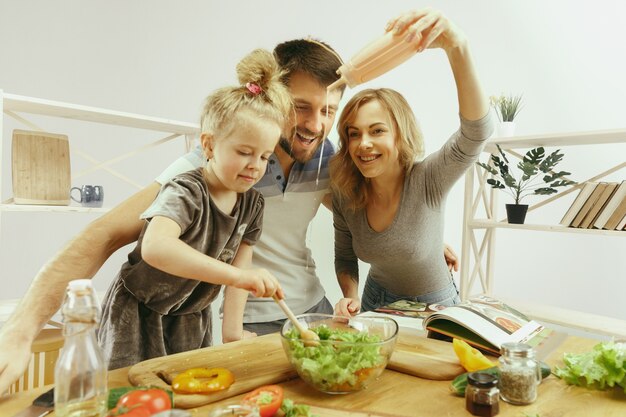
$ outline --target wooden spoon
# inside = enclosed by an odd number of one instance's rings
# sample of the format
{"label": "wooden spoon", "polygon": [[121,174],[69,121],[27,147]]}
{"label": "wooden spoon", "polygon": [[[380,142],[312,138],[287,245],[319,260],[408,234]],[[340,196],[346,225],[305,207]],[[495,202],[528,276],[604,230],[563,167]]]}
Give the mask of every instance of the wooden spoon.
{"label": "wooden spoon", "polygon": [[297,319],[293,313],[287,305],[283,299],[279,299],[275,293],[272,297],[279,306],[291,321],[300,333],[300,337],[304,342],[305,346],[319,346],[319,336],[314,332],[304,327]]}

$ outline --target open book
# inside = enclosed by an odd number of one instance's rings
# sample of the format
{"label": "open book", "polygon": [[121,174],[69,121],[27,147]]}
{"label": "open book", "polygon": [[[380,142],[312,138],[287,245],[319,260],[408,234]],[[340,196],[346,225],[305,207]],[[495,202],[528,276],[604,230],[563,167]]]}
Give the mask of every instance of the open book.
{"label": "open book", "polygon": [[501,344],[508,342],[517,342],[526,343],[534,347],[538,347],[551,335],[553,331],[530,319],[520,312],[498,300],[487,296],[479,296],[465,301],[457,305],[432,312],[423,320],[423,327],[430,332],[428,337],[443,338],[439,335],[461,339],[478,348],[494,353],[499,355]]}
{"label": "open book", "polygon": [[423,328],[428,331],[428,336],[433,338],[447,340],[454,338],[461,339],[478,348],[499,355],[501,343],[512,342],[526,343],[538,349],[554,332],[550,329],[544,327],[513,308],[494,298],[483,296],[473,298],[451,307],[446,307],[439,304],[428,304],[405,300],[401,300],[376,309],[377,313],[391,314],[397,316],[421,319]]}

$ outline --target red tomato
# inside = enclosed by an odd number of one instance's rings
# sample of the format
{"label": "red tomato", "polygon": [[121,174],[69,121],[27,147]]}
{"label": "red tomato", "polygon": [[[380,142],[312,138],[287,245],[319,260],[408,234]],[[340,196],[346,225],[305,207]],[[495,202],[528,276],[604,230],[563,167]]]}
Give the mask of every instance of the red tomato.
{"label": "red tomato", "polygon": [[141,408],[145,408],[149,411],[149,415],[151,415],[162,411],[171,409],[171,403],[169,395],[163,390],[155,388],[142,390],[136,390],[129,392],[121,397],[118,402],[116,408],[134,410],[134,407]]}
{"label": "red tomato", "polygon": [[147,407],[140,405],[130,409],[123,407],[116,407],[108,413],[109,416],[118,417],[150,417],[152,413],[150,411]]}
{"label": "red tomato", "polygon": [[271,417],[276,413],[282,404],[284,393],[282,387],[275,385],[266,385],[268,386],[263,386],[247,394],[243,399],[243,403],[252,406],[259,408],[260,417]]}

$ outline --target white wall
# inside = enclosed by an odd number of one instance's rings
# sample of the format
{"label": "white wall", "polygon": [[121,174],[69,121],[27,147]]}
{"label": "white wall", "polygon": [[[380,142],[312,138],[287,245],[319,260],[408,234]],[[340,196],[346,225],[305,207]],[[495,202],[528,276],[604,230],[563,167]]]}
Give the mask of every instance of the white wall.
{"label": "white wall", "polygon": [[[345,59],[382,32],[386,20],[407,8],[408,1],[326,0],[295,2],[290,0],[213,2],[207,1],[64,1],[0,0],[0,88],[6,92],[193,122],[197,119],[202,98],[215,88],[235,82],[234,64],[254,47],[272,48],[279,41],[311,35],[331,43]],[[435,3],[468,34],[487,94],[524,93],[524,107],[517,121],[518,134],[625,128],[626,27],[622,22],[626,7],[621,1],[516,0],[459,2],[449,0]],[[622,296],[626,293],[626,242],[623,238],[527,232],[498,231],[496,269],[496,293],[626,319]],[[21,298],[39,267],[69,239],[94,218],[88,214],[43,214],[3,213],[0,240],[0,299]],[[436,149],[458,126],[456,97],[448,65],[441,51],[429,51],[368,85],[393,87],[404,93],[417,114],[425,134],[428,152]],[[41,117],[37,121],[50,131],[69,133],[72,148],[86,150],[104,160],[128,146],[139,146],[147,135],[136,141],[135,132],[76,123],[69,126]],[[322,210],[310,229],[309,243],[315,253],[319,271],[333,303],[339,296],[332,265],[332,226],[330,214]],[[568,148],[561,168],[572,171],[575,180],[584,180],[610,163],[624,161],[624,146],[615,146],[608,149]],[[183,150],[180,142],[115,167],[145,185]],[[448,200],[445,238],[460,254],[463,182],[458,183]],[[135,190],[107,174],[100,171],[74,184],[104,183],[107,206],[116,204]],[[19,125],[4,117],[2,200],[10,197],[10,133]],[[104,290],[129,252],[127,247],[116,254],[97,275],[97,288]],[[571,198],[547,211],[528,214],[531,222],[556,223],[567,208]],[[75,173],[85,166],[85,161],[74,155],[71,165]],[[423,7],[430,3],[413,0],[412,7]],[[623,172],[608,179],[616,181],[624,178]]]}

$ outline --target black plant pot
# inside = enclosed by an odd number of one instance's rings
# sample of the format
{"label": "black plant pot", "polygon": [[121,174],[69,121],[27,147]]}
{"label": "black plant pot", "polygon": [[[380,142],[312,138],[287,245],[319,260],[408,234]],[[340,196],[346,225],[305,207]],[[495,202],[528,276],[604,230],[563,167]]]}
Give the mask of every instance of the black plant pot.
{"label": "black plant pot", "polygon": [[522,204],[506,204],[507,217],[508,223],[513,224],[524,224],[524,222],[528,208],[528,205]]}

